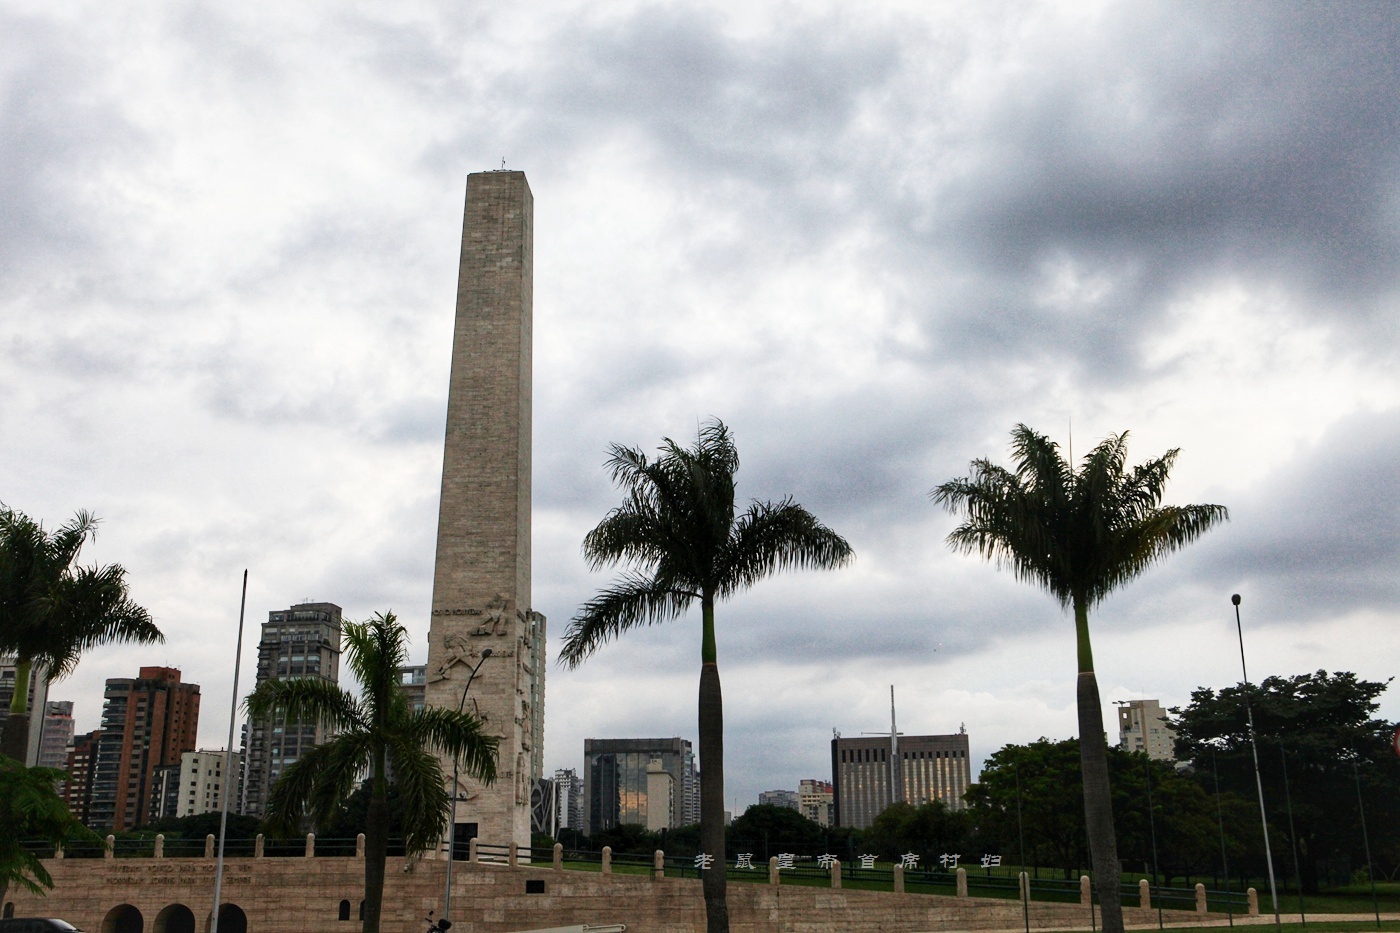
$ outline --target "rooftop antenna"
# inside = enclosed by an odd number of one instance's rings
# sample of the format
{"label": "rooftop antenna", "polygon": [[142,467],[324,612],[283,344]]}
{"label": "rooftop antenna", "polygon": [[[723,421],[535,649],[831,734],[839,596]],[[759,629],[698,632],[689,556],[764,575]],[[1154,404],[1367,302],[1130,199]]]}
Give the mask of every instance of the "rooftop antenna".
{"label": "rooftop antenna", "polygon": [[506,166],[506,158],[502,156],[501,163],[501,170],[504,171]]}
{"label": "rooftop antenna", "polygon": [[[894,692],[894,688],[892,684],[890,688],[891,704],[891,729],[888,734],[890,738],[890,804],[901,802],[901,796],[899,790],[901,771],[899,764],[898,733],[896,725]],[[863,732],[862,735],[885,735],[885,733],[871,732]]]}

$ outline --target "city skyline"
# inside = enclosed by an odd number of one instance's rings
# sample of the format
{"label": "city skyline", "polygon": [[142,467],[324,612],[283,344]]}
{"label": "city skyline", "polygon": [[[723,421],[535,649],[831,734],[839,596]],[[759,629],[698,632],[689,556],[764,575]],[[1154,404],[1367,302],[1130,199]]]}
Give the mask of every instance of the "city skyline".
{"label": "city skyline", "polygon": [[[943,544],[954,523],[926,495],[980,457],[1006,463],[1010,430],[1022,421],[1081,454],[1106,434],[1129,429],[1132,463],[1181,447],[1167,501],[1223,503],[1232,520],[1108,599],[1090,618],[1107,729],[1119,700],[1158,698],[1166,708],[1241,678],[1230,595],[1239,592],[1251,676],[1344,670],[1381,681],[1400,668],[1400,487],[1392,459],[1400,441],[1400,231],[1394,223],[1400,144],[1400,30],[1392,4],[1313,6],[1102,3],[990,8],[747,4],[599,7],[563,0],[555,6],[324,11],[256,3],[222,10],[9,8],[0,11],[7,225],[0,233],[0,425],[21,455],[0,462],[0,501],[54,527],[86,508],[104,520],[83,562],[118,563],[168,639],[162,647],[110,646],[89,654],[49,697],[73,701],[79,734],[99,726],[103,682],[147,666],[178,667],[203,688],[200,748],[226,742],[241,571],[250,569],[242,694],[251,689],[256,621],[307,594],[337,602],[350,620],[393,609],[412,634],[412,664],[426,663],[464,181],[473,170],[525,170],[535,199],[532,607],[550,619],[550,658],[576,609],[611,578],[585,565],[579,543],[618,500],[602,461],[613,442],[654,450],[665,435],[685,444],[711,415],[735,430],[740,498],[793,498],[850,541],[857,558],[842,572],[776,576],[716,608],[726,713],[726,797],[749,803],[778,782],[825,775],[830,735],[885,728],[889,684],[896,685],[903,729],[939,735],[968,725],[973,766],[1005,743],[1075,736],[1072,623],[1049,596]],[[699,611],[674,624],[633,632],[570,672],[551,662],[543,773],[573,766],[588,735],[696,735]],[[1380,714],[1400,720],[1400,693],[1389,691]]]}

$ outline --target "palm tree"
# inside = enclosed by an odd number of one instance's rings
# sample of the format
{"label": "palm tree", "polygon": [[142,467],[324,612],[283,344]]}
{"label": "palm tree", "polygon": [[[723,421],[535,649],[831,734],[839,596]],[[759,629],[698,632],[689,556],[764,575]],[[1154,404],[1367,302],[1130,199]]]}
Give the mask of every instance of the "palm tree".
{"label": "palm tree", "polygon": [[360,624],[343,624],[347,663],[362,687],[359,699],[320,678],[263,681],[245,703],[252,717],[282,716],[288,721],[320,722],[335,736],[286,768],[268,795],[268,821],[275,829],[290,833],[298,831],[305,817],[320,825],[329,822],[355,787],[359,776],[368,772],[371,792],[365,827],[364,933],[379,933],[389,831],[388,776],[390,769],[404,805],[403,828],[407,855],[416,855],[436,845],[450,814],[451,799],[435,751],[460,759],[464,772],[486,784],[495,782],[498,738],[484,734],[480,722],[469,714],[446,708],[411,709],[399,685],[401,668],[407,661],[407,633],[390,611]]}
{"label": "palm tree", "polygon": [[701,608],[701,665],[698,700],[698,731],[701,766],[701,850],[714,856],[716,869],[703,873],[708,933],[728,933],[725,879],[722,695],[717,660],[714,613],[715,601],[732,595],[779,570],[794,568],[834,568],[844,565],[853,555],[846,541],[789,498],[777,503],[755,501],[736,517],[734,474],[740,464],[732,435],[723,423],[714,419],[700,427],[695,447],[684,450],[667,437],[654,461],[637,449],[613,445],[607,465],[614,481],[626,491],[625,503],[611,511],[585,538],[582,551],[592,570],[619,563],[628,568],[621,578],[587,602],[571,620],[559,659],[574,668],[606,641],[627,630],[676,618],[697,600]]}
{"label": "palm tree", "polygon": [[971,476],[946,482],[932,490],[932,499],[966,518],[946,539],[954,550],[980,555],[1010,569],[1019,578],[1040,584],[1064,606],[1073,610],[1077,643],[1077,707],[1085,808],[1092,864],[1103,912],[1103,933],[1121,933],[1123,925],[1119,892],[1119,871],[1109,785],[1101,703],[1093,666],[1087,611],[1115,589],[1229,516],[1220,505],[1164,506],[1160,504],[1177,449],[1125,472],[1127,432],[1106,438],[1083,459],[1078,471],[1059,455],[1058,445],[1022,424],[1012,432],[1013,471],[981,459],[971,462]]}
{"label": "palm tree", "polygon": [[83,545],[95,536],[98,520],[85,510],[50,534],[37,522],[22,513],[0,506],[0,652],[16,656],[16,686],[0,744],[0,754],[25,762],[31,721],[28,700],[31,677],[37,665],[49,682],[71,673],[85,651],[109,642],[163,642],[163,636],[146,611],[129,598],[124,569],[116,564],[99,567],[73,567]]}

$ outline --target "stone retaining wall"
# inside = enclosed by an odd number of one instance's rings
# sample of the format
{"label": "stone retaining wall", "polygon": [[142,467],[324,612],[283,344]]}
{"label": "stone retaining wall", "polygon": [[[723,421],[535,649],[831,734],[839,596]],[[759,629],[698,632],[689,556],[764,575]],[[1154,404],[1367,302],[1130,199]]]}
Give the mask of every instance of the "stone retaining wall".
{"label": "stone retaining wall", "polygon": [[[506,933],[579,924],[626,924],[630,933],[691,933],[705,929],[700,881],[521,866],[458,862],[454,867],[452,933]],[[57,885],[46,899],[12,889],[8,895],[17,916],[63,917],[89,933],[207,933],[213,897],[213,859],[50,859],[45,862]],[[728,887],[732,933],[911,933],[942,930],[1008,930],[1022,927],[1021,903],[1002,899],[874,892],[795,885],[732,882]],[[222,902],[238,906],[246,917],[246,933],[358,933],[364,861],[352,858],[234,858],[226,860]],[[422,933],[428,911],[442,911],[446,862],[389,859],[382,927],[384,933]],[[1088,909],[1075,905],[1031,902],[1031,929],[1089,928]],[[1168,926],[1201,923],[1211,915],[1167,910]],[[1156,911],[1125,907],[1127,923],[1156,923]],[[141,914],[141,929],[131,927],[131,910],[122,924],[120,905],[129,905]],[[195,930],[181,929],[183,913],[172,906],[185,905],[195,916]],[[220,933],[240,933],[233,921],[221,924]],[[343,901],[348,918],[340,921]]]}

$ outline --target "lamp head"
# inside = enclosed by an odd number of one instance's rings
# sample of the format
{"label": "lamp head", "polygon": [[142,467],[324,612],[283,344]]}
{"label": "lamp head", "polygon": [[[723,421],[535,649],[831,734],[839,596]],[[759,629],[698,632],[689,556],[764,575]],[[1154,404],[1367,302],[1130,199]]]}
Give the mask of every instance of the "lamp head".
{"label": "lamp head", "polygon": [[[488,658],[492,656],[493,652],[491,648],[488,647],[483,649],[481,656],[482,659]],[[1235,599],[1238,600],[1238,597]]]}
{"label": "lamp head", "polygon": [[1238,594],[1233,594],[1231,598],[1232,604],[1237,607],[1241,604],[1241,596]]}

